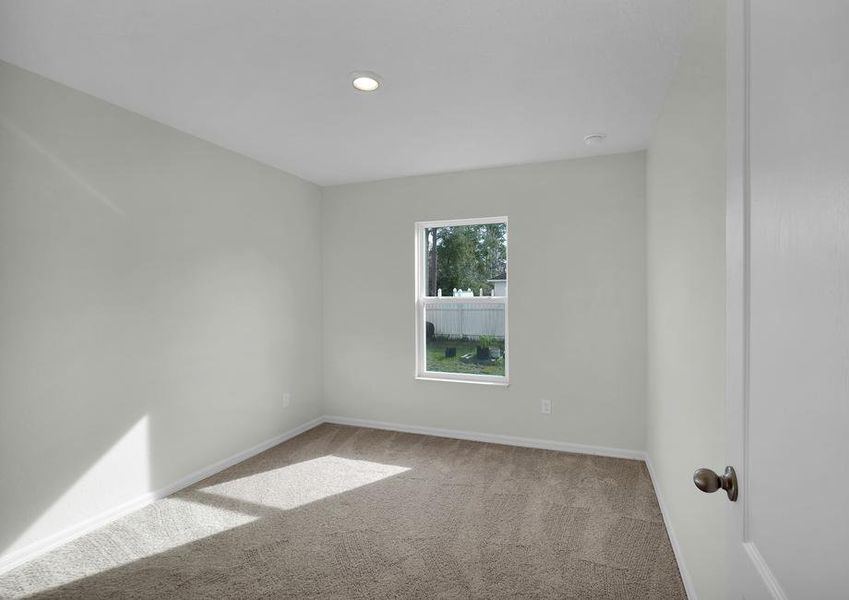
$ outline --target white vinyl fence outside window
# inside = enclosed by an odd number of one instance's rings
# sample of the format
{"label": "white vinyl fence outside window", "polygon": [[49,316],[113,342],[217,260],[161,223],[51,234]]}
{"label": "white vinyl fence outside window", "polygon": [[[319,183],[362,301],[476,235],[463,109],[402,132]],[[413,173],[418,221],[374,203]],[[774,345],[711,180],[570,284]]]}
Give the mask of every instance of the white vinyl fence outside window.
{"label": "white vinyl fence outside window", "polygon": [[426,320],[434,325],[435,335],[440,337],[477,339],[483,335],[491,336],[501,339],[505,338],[505,306],[504,302],[485,304],[439,304],[426,302]]}

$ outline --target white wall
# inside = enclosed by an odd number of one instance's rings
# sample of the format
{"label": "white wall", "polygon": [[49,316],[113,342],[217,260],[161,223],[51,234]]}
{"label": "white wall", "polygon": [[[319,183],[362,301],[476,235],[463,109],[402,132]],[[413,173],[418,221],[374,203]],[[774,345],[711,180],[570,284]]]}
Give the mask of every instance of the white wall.
{"label": "white wall", "polygon": [[[0,556],[150,490],[160,488],[196,470],[281,433],[320,414],[321,361],[320,190],[313,185],[6,64],[0,63],[0,526]],[[291,409],[280,407],[283,392],[294,394]]]}
{"label": "white wall", "polygon": [[[645,448],[645,153],[639,152],[605,157],[390,180],[325,188],[323,207],[324,347],[325,413],[332,415],[637,450]],[[508,215],[509,235],[511,385],[507,388],[414,380],[414,301],[413,242],[415,221]],[[540,415],[540,398],[553,400],[553,414]]]}
{"label": "white wall", "polygon": [[654,464],[660,490],[668,506],[674,530],[700,600],[726,599],[725,522],[726,499],[696,490],[691,479],[694,469],[704,466],[720,471],[725,467],[725,236],[725,24],[724,1],[694,2],[693,33],[672,82],[648,152],[647,191],[648,325],[648,450]]}

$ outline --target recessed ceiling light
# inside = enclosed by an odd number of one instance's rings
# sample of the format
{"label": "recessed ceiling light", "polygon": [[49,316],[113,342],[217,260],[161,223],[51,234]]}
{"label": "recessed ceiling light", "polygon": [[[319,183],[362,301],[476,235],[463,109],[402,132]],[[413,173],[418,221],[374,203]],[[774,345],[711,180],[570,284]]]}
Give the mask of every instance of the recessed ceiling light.
{"label": "recessed ceiling light", "polygon": [[586,136],[585,135],[584,142],[587,145],[597,145],[602,143],[606,137],[606,133],[602,133],[593,133]]}
{"label": "recessed ceiling light", "polygon": [[364,92],[372,92],[377,90],[381,84],[379,77],[375,73],[367,72],[359,72],[353,74],[352,86],[357,90]]}

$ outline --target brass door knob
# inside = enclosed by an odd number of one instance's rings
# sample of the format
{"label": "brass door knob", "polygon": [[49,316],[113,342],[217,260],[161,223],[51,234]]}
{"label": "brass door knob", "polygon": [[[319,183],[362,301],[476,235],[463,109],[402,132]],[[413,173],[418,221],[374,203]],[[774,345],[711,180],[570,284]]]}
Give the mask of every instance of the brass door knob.
{"label": "brass door knob", "polygon": [[725,490],[730,501],[736,501],[738,493],[738,488],[735,470],[731,466],[727,466],[723,475],[717,475],[713,470],[705,468],[698,469],[693,476],[693,480],[697,488],[706,493],[713,493],[720,489]]}

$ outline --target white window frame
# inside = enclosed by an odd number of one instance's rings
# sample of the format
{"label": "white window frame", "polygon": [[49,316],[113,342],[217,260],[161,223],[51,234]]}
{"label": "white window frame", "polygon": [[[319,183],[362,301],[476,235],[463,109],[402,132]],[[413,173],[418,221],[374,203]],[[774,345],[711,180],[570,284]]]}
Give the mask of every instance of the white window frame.
{"label": "white window frame", "polygon": [[[415,355],[415,378],[419,380],[444,381],[507,386],[509,382],[509,281],[507,283],[508,293],[503,297],[478,296],[472,297],[434,296],[426,296],[427,287],[425,262],[427,257],[427,248],[425,236],[427,229],[439,227],[503,223],[507,225],[506,239],[508,248],[508,265],[510,255],[508,218],[506,216],[417,222],[415,226]],[[471,304],[503,304],[505,317],[504,332],[504,351],[505,371],[503,376],[482,374],[438,372],[426,370],[426,340],[425,303],[448,304],[456,303]]]}

